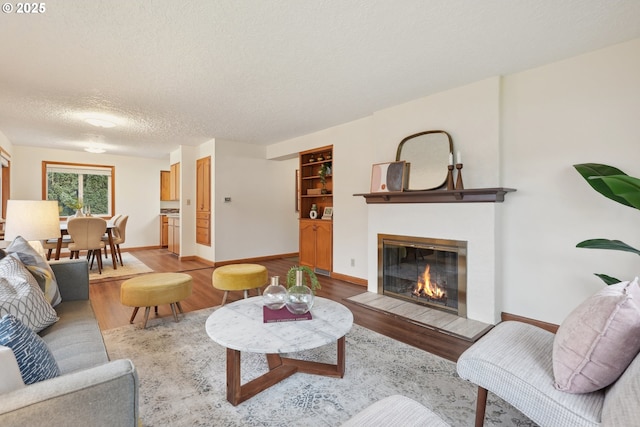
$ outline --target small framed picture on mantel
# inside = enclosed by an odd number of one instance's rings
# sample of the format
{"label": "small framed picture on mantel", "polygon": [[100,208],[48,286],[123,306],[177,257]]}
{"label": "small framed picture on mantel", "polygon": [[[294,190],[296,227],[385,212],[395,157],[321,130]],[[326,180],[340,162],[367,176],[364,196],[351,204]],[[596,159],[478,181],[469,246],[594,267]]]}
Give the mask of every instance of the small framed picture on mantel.
{"label": "small framed picture on mantel", "polygon": [[374,164],[372,167],[371,185],[370,192],[372,193],[385,192],[400,192],[406,190],[408,181],[409,171],[409,163],[402,161],[393,162]]}
{"label": "small framed picture on mantel", "polygon": [[333,215],[333,207],[325,207],[321,219],[326,220],[331,220]]}

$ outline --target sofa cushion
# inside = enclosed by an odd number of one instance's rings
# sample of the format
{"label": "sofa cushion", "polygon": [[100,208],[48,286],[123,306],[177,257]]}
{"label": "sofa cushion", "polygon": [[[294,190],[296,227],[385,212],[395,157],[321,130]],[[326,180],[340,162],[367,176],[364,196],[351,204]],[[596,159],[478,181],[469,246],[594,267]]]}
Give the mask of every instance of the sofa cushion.
{"label": "sofa cushion", "polygon": [[47,261],[21,236],[17,236],[7,248],[7,252],[11,255],[18,258],[27,268],[33,274],[44,293],[49,303],[54,307],[61,302],[61,298],[55,276]]}
{"label": "sofa cushion", "polygon": [[34,278],[20,261],[10,255],[0,260],[0,316],[7,314],[13,314],[36,333],[58,320],[56,312],[45,298],[44,294]]}
{"label": "sofa cushion", "polygon": [[64,301],[56,307],[60,320],[53,325],[41,331],[40,335],[46,343],[56,360],[62,374],[68,373],[97,366],[109,361],[101,333],[90,302],[86,300],[80,301]]}
{"label": "sofa cushion", "polygon": [[8,314],[3,316],[0,322],[0,345],[11,348],[14,354],[21,372],[22,378],[25,384],[31,384],[48,379],[53,378],[59,375],[59,369],[56,361],[42,339],[12,314]]}
{"label": "sofa cushion", "polygon": [[558,330],[553,343],[553,367],[556,389],[572,393],[586,393],[601,389],[613,383],[624,371],[640,350],[640,289],[637,278],[631,282],[623,282],[606,287],[592,296],[570,313]]}

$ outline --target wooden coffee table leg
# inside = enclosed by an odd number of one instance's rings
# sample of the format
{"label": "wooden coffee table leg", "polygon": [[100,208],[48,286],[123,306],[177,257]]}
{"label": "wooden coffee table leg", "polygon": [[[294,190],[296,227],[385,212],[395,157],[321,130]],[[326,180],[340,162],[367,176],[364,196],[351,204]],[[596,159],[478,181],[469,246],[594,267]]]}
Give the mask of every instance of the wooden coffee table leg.
{"label": "wooden coffee table leg", "polygon": [[[231,404],[235,406],[252,397],[297,372],[296,366],[287,366],[283,364],[276,365],[264,374],[243,385],[240,382],[241,377],[240,362],[240,351],[227,348],[227,399]],[[270,364],[278,358],[279,360],[279,355],[267,355]]]}
{"label": "wooden coffee table leg", "polygon": [[341,337],[337,342],[337,364],[332,364],[322,363],[311,361],[288,358],[282,358],[282,366],[293,366],[300,372],[311,374],[340,378],[343,378],[345,370],[345,337]]}

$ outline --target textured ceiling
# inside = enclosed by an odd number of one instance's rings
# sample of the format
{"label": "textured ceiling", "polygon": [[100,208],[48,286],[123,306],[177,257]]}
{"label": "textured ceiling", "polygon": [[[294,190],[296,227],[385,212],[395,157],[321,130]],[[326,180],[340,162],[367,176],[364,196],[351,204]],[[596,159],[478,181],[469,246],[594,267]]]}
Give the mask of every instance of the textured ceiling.
{"label": "textured ceiling", "polygon": [[[364,117],[375,111],[447,89],[494,76],[516,72],[640,37],[640,0],[206,0],[183,2],[164,0],[59,0],[45,2],[46,12],[39,14],[2,13],[0,19],[0,129],[14,145],[43,146],[80,150],[88,146],[103,146],[114,154],[164,158],[180,145],[197,145],[212,138],[266,145]],[[78,119],[78,112],[101,112],[118,116],[123,124],[111,129],[95,128]]]}

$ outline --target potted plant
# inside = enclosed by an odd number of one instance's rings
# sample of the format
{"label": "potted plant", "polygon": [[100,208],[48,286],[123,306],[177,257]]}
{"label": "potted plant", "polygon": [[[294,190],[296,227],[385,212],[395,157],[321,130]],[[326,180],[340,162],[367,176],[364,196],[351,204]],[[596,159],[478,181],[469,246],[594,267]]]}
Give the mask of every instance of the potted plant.
{"label": "potted plant", "polygon": [[315,294],[316,289],[320,289],[321,286],[317,277],[314,271],[310,268],[306,266],[294,266],[289,269],[287,276],[287,288],[292,288],[290,287],[296,286],[296,276],[298,271],[302,271],[302,285],[308,286],[312,291]]}
{"label": "potted plant", "polygon": [[323,163],[321,166],[318,174],[322,185],[322,194],[327,194],[326,185],[326,176],[331,173],[330,172],[330,167],[327,163]]}
{"label": "potted plant", "polygon": [[[301,315],[307,313],[313,306],[315,295],[315,290],[321,287],[316,275],[309,267],[303,266],[294,266],[287,272],[287,296],[285,304],[287,310],[296,315]],[[305,285],[309,282],[310,286]]]}
{"label": "potted plant", "polygon": [[65,202],[66,206],[75,211],[75,217],[79,217],[83,216],[82,210],[83,204],[83,202],[81,198],[75,198],[66,203]]}
{"label": "potted plant", "polygon": [[[597,192],[610,199],[622,204],[636,209],[640,209],[640,179],[629,176],[620,170],[614,167],[602,164],[592,163],[587,163],[583,164],[577,164],[573,166]],[[640,250],[634,248],[619,240],[599,239],[590,239],[578,243],[577,247],[583,248],[615,250],[634,253],[640,255]],[[604,274],[595,273],[608,285],[621,282],[618,279]]]}

